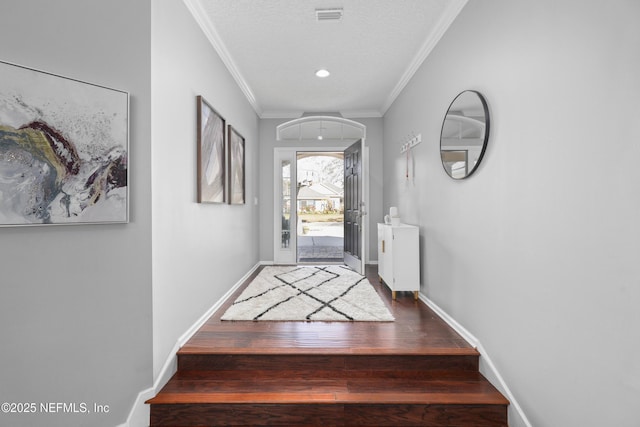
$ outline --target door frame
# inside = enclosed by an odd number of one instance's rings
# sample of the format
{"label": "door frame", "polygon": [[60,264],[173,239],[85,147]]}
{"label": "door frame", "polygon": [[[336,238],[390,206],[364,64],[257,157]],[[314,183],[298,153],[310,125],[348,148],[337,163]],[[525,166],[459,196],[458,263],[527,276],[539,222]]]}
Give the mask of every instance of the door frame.
{"label": "door frame", "polygon": [[[293,232],[294,226],[297,222],[297,201],[294,190],[291,195],[290,238],[288,248],[282,248],[282,230],[281,209],[282,193],[281,164],[283,160],[291,160],[291,175],[292,183],[297,177],[297,152],[343,152],[355,141],[351,141],[341,146],[316,146],[312,145],[306,146],[286,147],[282,146],[273,148],[273,177],[274,181],[273,218],[273,264],[297,264],[297,233]],[[364,265],[369,258],[369,250],[368,246],[370,229],[368,221],[369,185],[369,148],[365,144],[365,138],[362,137],[362,177],[363,211],[361,245],[362,243],[362,271],[364,271]]]}

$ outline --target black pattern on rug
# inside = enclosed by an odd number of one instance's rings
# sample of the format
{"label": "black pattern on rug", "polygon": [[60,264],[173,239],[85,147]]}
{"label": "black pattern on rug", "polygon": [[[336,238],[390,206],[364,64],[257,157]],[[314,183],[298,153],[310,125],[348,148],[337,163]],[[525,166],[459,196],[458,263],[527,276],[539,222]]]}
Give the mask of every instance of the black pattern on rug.
{"label": "black pattern on rug", "polygon": [[222,317],[222,320],[248,320],[257,321],[264,320],[315,321],[394,321],[393,317],[367,278],[342,265],[329,266],[281,266],[265,267],[243,292]]}

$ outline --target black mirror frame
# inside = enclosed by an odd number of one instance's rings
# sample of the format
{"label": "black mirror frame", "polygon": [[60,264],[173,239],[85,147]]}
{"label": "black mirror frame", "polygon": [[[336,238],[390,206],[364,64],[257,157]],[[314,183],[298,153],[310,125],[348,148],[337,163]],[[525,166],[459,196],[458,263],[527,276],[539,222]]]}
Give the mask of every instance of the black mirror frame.
{"label": "black mirror frame", "polygon": [[464,90],[457,95],[450,104],[445,114],[445,116],[442,122],[440,137],[440,154],[442,151],[442,135],[449,111],[459,97],[465,93],[470,92],[476,94],[481,102],[484,111],[485,119],[485,129],[482,147],[480,154],[474,166],[464,177],[458,178],[453,177],[446,168],[441,154],[441,163],[446,174],[454,180],[461,180],[469,178],[478,168],[482,161],[487,148],[490,131],[490,118],[488,105],[484,96],[479,91],[473,90]]}

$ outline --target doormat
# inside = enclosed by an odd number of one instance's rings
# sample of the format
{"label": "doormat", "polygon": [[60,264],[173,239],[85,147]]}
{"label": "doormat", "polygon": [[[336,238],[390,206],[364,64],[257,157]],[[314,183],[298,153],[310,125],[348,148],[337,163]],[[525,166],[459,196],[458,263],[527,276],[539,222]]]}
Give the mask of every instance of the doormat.
{"label": "doormat", "polygon": [[330,265],[326,266],[266,266],[241,294],[220,319],[229,321],[374,321],[387,322],[395,320],[390,312],[367,278],[343,265]]}

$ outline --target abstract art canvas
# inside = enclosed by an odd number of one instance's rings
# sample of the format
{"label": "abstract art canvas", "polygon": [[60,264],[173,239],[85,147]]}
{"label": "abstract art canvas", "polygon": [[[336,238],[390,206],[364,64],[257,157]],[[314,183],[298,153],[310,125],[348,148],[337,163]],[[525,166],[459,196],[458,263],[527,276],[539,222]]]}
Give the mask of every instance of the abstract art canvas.
{"label": "abstract art canvas", "polygon": [[106,223],[128,223],[128,205],[129,93],[0,61],[0,226]]}
{"label": "abstract art canvas", "polygon": [[197,96],[197,123],[198,133],[197,138],[198,152],[198,203],[222,203],[226,202],[225,185],[225,120],[205,100],[202,96]]}
{"label": "abstract art canvas", "polygon": [[230,124],[228,127],[229,153],[229,168],[230,204],[245,204],[245,140]]}

